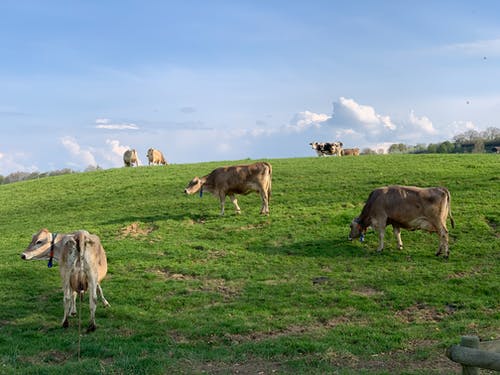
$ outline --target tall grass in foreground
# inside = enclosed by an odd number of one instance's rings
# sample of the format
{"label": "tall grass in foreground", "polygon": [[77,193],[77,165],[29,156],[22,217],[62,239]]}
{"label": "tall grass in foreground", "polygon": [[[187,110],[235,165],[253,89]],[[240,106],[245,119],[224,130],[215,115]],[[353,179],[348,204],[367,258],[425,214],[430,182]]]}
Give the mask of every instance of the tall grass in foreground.
{"label": "tall grass in foreground", "polygon": [[[273,164],[273,190],[270,216],[259,216],[260,198],[255,194],[239,197],[242,214],[236,216],[228,200],[224,218],[219,216],[219,201],[209,195],[184,197],[182,190],[194,175],[202,176],[218,166],[238,162],[220,162],[154,167],[125,168],[61,176],[0,186],[0,295],[1,299],[0,336],[1,373],[30,374],[104,373],[109,374],[287,373],[334,374],[440,374],[457,373],[459,367],[444,357],[444,349],[465,334],[476,334],[485,339],[500,337],[500,244],[498,226],[500,222],[500,158],[496,155],[396,155],[268,160]],[[43,227],[62,233],[82,228],[99,235],[108,255],[109,273],[102,285],[111,308],[97,307],[97,332],[81,337],[81,361],[77,357],[78,319],[74,318],[66,331],[60,327],[63,310],[58,268],[48,269],[45,262],[22,262],[19,255],[36,231]],[[350,220],[358,215],[371,189],[390,184],[449,187],[452,197],[452,211],[458,227],[450,230],[450,261],[434,257],[439,237],[423,232],[402,232],[405,250],[399,251],[389,229],[384,253],[376,254],[377,237],[370,231],[364,243],[347,241]],[[88,321],[87,298],[82,305],[82,324]]]}

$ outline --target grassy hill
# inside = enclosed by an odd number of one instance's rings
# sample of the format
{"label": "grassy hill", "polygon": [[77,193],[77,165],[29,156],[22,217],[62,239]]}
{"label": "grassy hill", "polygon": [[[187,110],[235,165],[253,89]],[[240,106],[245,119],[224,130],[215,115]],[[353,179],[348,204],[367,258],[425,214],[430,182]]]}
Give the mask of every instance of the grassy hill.
{"label": "grassy hill", "polygon": [[[485,339],[500,338],[500,158],[496,155],[392,155],[268,160],[273,164],[273,192],[269,217],[259,216],[260,198],[255,194],[239,197],[242,214],[236,215],[228,198],[225,217],[219,217],[219,201],[211,196],[183,196],[183,189],[194,175],[202,176],[218,166],[238,162],[226,162],[117,169],[53,177],[0,186],[0,290],[1,302],[0,329],[1,373],[14,374],[171,374],[228,373],[386,374],[390,373],[429,374],[457,373],[459,368],[444,356],[445,347],[458,342],[461,334],[476,334]],[[73,317],[67,330],[61,328],[63,306],[58,266],[49,270],[43,261],[24,262],[18,257],[41,227],[60,233],[83,228],[100,236],[108,256],[109,272],[101,287],[111,307],[105,310],[99,302],[96,315],[97,331],[80,337],[81,355],[78,359],[78,319]],[[450,260],[434,257],[439,237],[426,233],[401,231],[405,249],[398,251],[390,228],[386,238],[386,248],[382,254],[376,254],[377,236],[370,230],[364,243],[347,241],[350,220],[358,215],[371,189],[390,184],[449,187],[452,197],[452,210],[457,226],[450,230]],[[88,322],[88,297],[82,305],[82,327]]]}

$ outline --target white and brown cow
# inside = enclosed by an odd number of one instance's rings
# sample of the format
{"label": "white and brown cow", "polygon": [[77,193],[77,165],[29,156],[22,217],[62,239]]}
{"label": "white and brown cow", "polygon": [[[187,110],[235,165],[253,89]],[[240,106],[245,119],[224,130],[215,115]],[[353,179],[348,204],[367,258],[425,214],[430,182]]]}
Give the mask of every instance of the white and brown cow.
{"label": "white and brown cow", "polygon": [[52,260],[58,261],[59,265],[64,295],[64,315],[62,324],[64,328],[68,327],[68,317],[76,315],[76,298],[78,293],[89,291],[90,320],[87,332],[96,330],[95,315],[98,292],[105,307],[110,305],[105,298],[100,284],[107,272],[107,258],[98,236],[91,234],[83,229],[69,234],[51,233],[46,229],[42,229],[34,235],[31,242],[25,251],[20,255],[23,260],[49,260],[49,267],[52,267]]}
{"label": "white and brown cow", "polygon": [[148,161],[148,165],[158,165],[162,164],[163,165],[167,165],[167,162],[164,157],[161,151],[158,150],[153,148],[149,148],[147,153]]}
{"label": "white and brown cow", "polygon": [[137,166],[139,165],[139,161],[137,153],[135,149],[125,150],[123,157],[124,164],[126,167]]}
{"label": "white and brown cow", "polygon": [[448,234],[446,222],[449,215],[452,227],[454,227],[454,220],[451,214],[451,197],[448,189],[441,187],[422,188],[410,186],[396,186],[377,188],[371,192],[365,205],[362,210],[361,215],[352,221],[349,239],[359,238],[363,240],[367,228],[371,227],[379,233],[379,245],[377,251],[383,251],[385,229],[387,225],[392,225],[399,249],[403,247],[400,234],[400,228],[412,230],[420,229],[438,233],[441,241],[436,256],[444,253],[445,258],[449,257]]}
{"label": "white and brown cow", "polygon": [[341,142],[312,142],[311,144],[310,142],[311,148],[315,150],[318,156],[328,156],[332,155],[341,156],[343,143]]}
{"label": "white and brown cow", "polygon": [[184,192],[187,194],[193,194],[199,191],[201,197],[204,191],[210,192],[215,196],[219,197],[221,206],[221,215],[224,215],[225,196],[229,196],[231,201],[235,207],[237,213],[241,212],[240,208],[237,203],[236,194],[247,194],[253,191],[260,193],[262,201],[261,214],[269,214],[269,200],[271,195],[272,173],[272,165],[266,162],[258,162],[248,165],[226,166],[215,169],[211,173],[200,178],[194,177],[189,183]]}

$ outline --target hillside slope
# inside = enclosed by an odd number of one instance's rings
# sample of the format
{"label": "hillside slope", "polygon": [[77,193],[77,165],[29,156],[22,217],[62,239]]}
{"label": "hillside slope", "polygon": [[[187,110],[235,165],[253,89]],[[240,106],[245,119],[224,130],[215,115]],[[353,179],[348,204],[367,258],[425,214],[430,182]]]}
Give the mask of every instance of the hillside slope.
{"label": "hillside slope", "polygon": [[[219,200],[211,196],[185,196],[182,191],[192,177],[206,174],[216,167],[237,161],[156,167],[125,168],[60,176],[0,186],[0,274],[2,307],[0,344],[2,372],[11,373],[191,373],[304,373],[381,374],[389,372],[422,373],[452,373],[459,368],[444,357],[444,349],[465,334],[500,338],[500,232],[500,160],[497,155],[383,155],[336,158],[307,158],[268,160],[273,164],[273,190],[269,216],[259,216],[260,198],[255,194],[238,197],[243,214],[236,215],[228,198],[225,217],[219,217]],[[109,274],[102,284],[110,308],[97,307],[97,332],[81,337],[81,357],[78,361],[78,318],[73,318],[67,331],[60,328],[63,310],[58,268],[47,269],[46,262],[24,262],[18,256],[31,240],[31,235],[43,227],[59,233],[83,228],[100,236],[108,256]],[[418,231],[402,233],[405,250],[399,251],[389,228],[385,252],[376,255],[377,237],[370,231],[364,243],[347,241],[350,220],[358,215],[371,189],[390,184],[448,187],[452,195],[452,211],[458,227],[450,230],[450,261],[434,257],[439,237]],[[88,320],[88,299],[82,305],[82,325]]]}

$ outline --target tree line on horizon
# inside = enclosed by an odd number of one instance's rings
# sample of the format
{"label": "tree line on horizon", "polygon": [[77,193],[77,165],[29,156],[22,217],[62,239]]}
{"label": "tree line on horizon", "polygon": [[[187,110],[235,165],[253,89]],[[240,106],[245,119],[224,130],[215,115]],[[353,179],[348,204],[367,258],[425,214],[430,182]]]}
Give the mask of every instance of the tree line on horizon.
{"label": "tree line on horizon", "polygon": [[[495,147],[500,147],[500,128],[490,127],[483,131],[470,130],[463,133],[458,134],[453,137],[452,141],[447,141],[436,143],[409,145],[402,143],[395,143],[390,146],[387,151],[390,154],[400,154],[402,153],[415,154],[454,153],[491,153]],[[372,154],[383,153],[383,150],[364,149],[362,154]]]}

